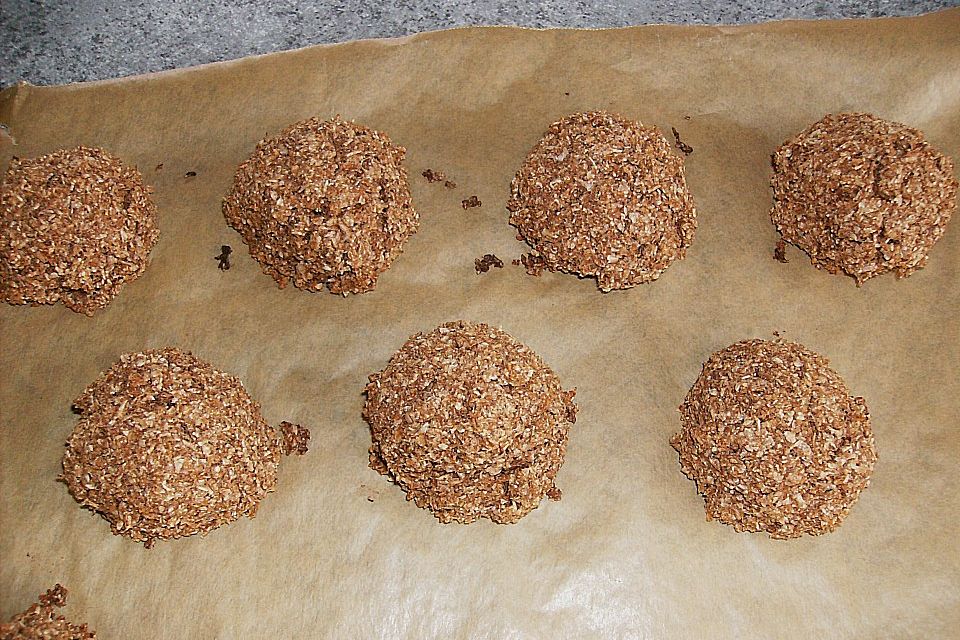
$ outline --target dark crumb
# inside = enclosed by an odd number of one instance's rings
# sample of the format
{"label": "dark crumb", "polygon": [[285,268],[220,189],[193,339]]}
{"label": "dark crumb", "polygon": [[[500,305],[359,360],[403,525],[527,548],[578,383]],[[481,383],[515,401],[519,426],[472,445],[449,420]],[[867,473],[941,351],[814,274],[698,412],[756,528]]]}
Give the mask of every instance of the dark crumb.
{"label": "dark crumb", "polygon": [[214,257],[214,259],[219,261],[218,269],[222,271],[229,270],[231,266],[230,261],[230,256],[232,252],[231,246],[227,245],[222,245],[220,254]]}
{"label": "dark crumb", "polygon": [[443,181],[447,178],[444,173],[440,171],[436,171],[429,169],[424,170],[421,175],[426,178],[429,183],[433,183]]}
{"label": "dark crumb", "polygon": [[683,118],[685,120],[691,120],[691,116],[687,115],[684,115]]}
{"label": "dark crumb", "polygon": [[187,173],[186,171],[185,177],[190,178],[198,176],[196,171],[188,171]]}
{"label": "dark crumb", "polygon": [[282,441],[283,451],[285,455],[295,454],[300,455],[307,453],[310,434],[310,430],[298,424],[294,424],[287,421],[282,421],[279,426]]}
{"label": "dark crumb", "polygon": [[[528,274],[538,278],[546,267],[546,261],[540,256],[529,253],[521,255],[519,262],[525,269]],[[517,264],[515,260],[513,264]]]}
{"label": "dark crumb", "polygon": [[479,258],[475,258],[475,269],[478,274],[487,272],[491,267],[500,268],[504,267],[502,260],[493,254],[486,254]]}
{"label": "dark crumb", "polygon": [[693,147],[685,143],[681,140],[680,135],[678,131],[675,127],[671,127],[673,135],[675,139],[677,148],[685,155],[689,155],[693,153]]}
{"label": "dark crumb", "polygon": [[155,166],[155,171],[159,171],[163,169],[164,165],[164,163],[160,163]]}
{"label": "dark crumb", "polygon": [[482,203],[476,195],[471,195],[468,199],[462,200],[462,206],[465,210],[470,208],[481,207]]}
{"label": "dark crumb", "polygon": [[372,503],[375,500],[371,497],[366,497],[367,501]]}
{"label": "dark crumb", "polygon": [[435,171],[431,169],[426,169],[421,174],[429,183],[442,182],[444,183],[444,187],[448,189],[455,189],[458,185],[453,181],[447,179],[443,171]]}
{"label": "dark crumb", "polygon": [[43,606],[61,607],[65,606],[68,591],[58,583],[52,588],[39,597],[39,603]]}
{"label": "dark crumb", "polygon": [[774,259],[782,263],[789,263],[785,255],[785,241],[781,238],[777,243],[773,255]]}
{"label": "dark crumb", "polygon": [[565,97],[566,96],[569,96],[570,94],[570,92],[564,92]]}

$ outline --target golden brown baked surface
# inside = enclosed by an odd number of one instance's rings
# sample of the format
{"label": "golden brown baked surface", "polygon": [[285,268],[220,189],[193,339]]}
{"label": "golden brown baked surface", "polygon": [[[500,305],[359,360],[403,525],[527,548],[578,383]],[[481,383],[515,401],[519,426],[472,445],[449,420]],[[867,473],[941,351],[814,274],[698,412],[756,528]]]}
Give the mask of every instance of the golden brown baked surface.
{"label": "golden brown baked surface", "polygon": [[262,419],[259,406],[247,393],[238,378],[223,373],[189,353],[169,348],[127,354],[91,384],[73,404],[80,418],[69,439],[63,459],[63,478],[75,500],[106,518],[114,532],[151,546],[155,540],[202,534],[244,516],[254,516],[263,497],[275,488],[281,454],[306,451],[307,430],[285,423],[275,430]]}
{"label": "golden brown baked surface", "polygon": [[460,321],[447,323],[430,332],[413,335],[397,352],[383,371],[370,376],[363,414],[371,428],[370,466],[395,481],[418,506],[430,509],[440,521],[468,523],[484,517],[499,523],[514,523],[539,505],[543,497],[561,498],[554,479],[564,459],[568,428],[576,420],[575,391],[564,391],[552,370],[534,352],[501,330],[486,325]]}
{"label": "golden brown baked surface", "polygon": [[733,525],[737,531],[765,531],[775,538],[795,538],[804,534],[817,535],[834,530],[841,524],[863,489],[867,487],[877,457],[868,411],[863,398],[851,396],[844,382],[823,357],[796,343],[748,339],[712,354],[680,408],[682,430],[670,440],[679,453],[682,471],[695,482],[706,503],[707,518]]}
{"label": "golden brown baked surface", "polygon": [[293,124],[277,136],[260,142],[251,157],[238,168],[232,189],[223,202],[223,213],[228,223],[241,234],[252,255],[282,287],[291,282],[300,289],[318,291],[326,287],[332,293],[361,293],[375,289],[378,277],[401,252],[405,240],[418,229],[419,218],[411,203],[407,173],[402,163],[406,149],[393,144],[385,134],[336,117],[326,121],[313,118]]}
{"label": "golden brown baked surface", "polygon": [[814,265],[831,273],[841,272],[855,279],[858,286],[868,279],[891,271],[900,279],[924,267],[930,251],[943,234],[956,206],[957,184],[952,160],[930,145],[920,130],[863,113],[829,114],[780,146],[772,157],[774,204],[769,216],[784,239],[806,252]]}
{"label": "golden brown baked surface", "polygon": [[697,228],[695,205],[686,185],[682,158],[672,151],[671,146],[658,129],[601,111],[574,114],[554,122],[528,155],[512,182],[509,202],[510,222],[533,250],[525,263],[541,263],[546,268],[595,278],[602,291],[627,288],[657,279],[673,261],[684,257]]}
{"label": "golden brown baked surface", "polygon": [[96,640],[96,633],[88,629],[86,624],[75,625],[55,611],[66,604],[67,590],[58,583],[53,588],[40,595],[37,603],[33,604],[24,612],[15,616],[8,622],[0,625],[0,640]]}
{"label": "golden brown baked surface", "polygon": [[145,185],[141,173],[102,149],[80,146],[29,159],[13,159],[0,188],[0,300],[13,304],[53,304],[60,302],[73,311],[89,315],[106,306],[126,283],[139,277],[146,268],[149,255],[159,236],[156,207],[151,198],[151,188]]}

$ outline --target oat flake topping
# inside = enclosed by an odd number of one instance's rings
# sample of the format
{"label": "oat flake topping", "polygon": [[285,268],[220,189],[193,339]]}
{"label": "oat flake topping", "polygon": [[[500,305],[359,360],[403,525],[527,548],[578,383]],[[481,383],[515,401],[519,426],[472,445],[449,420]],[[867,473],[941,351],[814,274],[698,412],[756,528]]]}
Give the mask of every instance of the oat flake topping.
{"label": "oat flake topping", "polygon": [[54,588],[39,596],[39,602],[32,605],[24,612],[13,617],[8,623],[0,624],[0,640],[96,640],[96,633],[88,629],[86,624],[74,625],[55,610],[66,605],[67,590],[58,583]]}
{"label": "oat flake topping", "polygon": [[520,237],[532,247],[531,257],[549,269],[596,278],[600,290],[622,289],[656,280],[674,260],[683,258],[694,237],[697,225],[695,205],[685,183],[683,159],[672,151],[670,144],[658,129],[601,111],[570,115],[552,124],[525,160],[512,183],[509,203],[510,221],[519,231]]}
{"label": "oat flake topping", "polygon": [[845,384],[825,358],[795,343],[754,339],[740,342],[711,355],[680,408],[682,430],[672,438],[671,445],[678,451],[683,472],[694,481],[705,500],[707,518],[733,525],[737,531],[764,531],[776,539],[828,533],[839,526],[868,483],[877,457],[868,411],[863,398],[851,397]]}
{"label": "oat flake topping", "polygon": [[413,335],[391,359],[385,370],[370,376],[363,414],[371,428],[370,466],[395,481],[418,506],[429,509],[442,522],[468,523],[484,517],[498,523],[514,523],[538,506],[543,497],[561,498],[554,479],[564,459],[568,429],[576,419],[575,390],[563,391],[555,374],[533,351],[502,331],[487,325],[461,321],[447,323],[430,332]]}
{"label": "oat flake topping", "polygon": [[0,300],[12,304],[42,305],[60,302],[73,311],[89,315],[106,306],[126,283],[139,277],[146,268],[149,255],[159,236],[156,207],[140,172],[101,149],[81,146],[30,159],[12,161],[0,189]]}
{"label": "oat flake topping", "polygon": [[864,113],[846,113],[826,116],[778,148],[772,156],[774,205],[769,216],[783,238],[808,254],[813,265],[832,273],[842,272],[855,279],[858,286],[870,278],[892,271],[900,279],[924,267],[932,246],[940,239],[955,209],[958,184],[951,159],[933,148],[918,130]]}
{"label": "oat flake topping", "polygon": [[293,124],[276,137],[260,141],[251,157],[238,168],[232,189],[222,205],[226,221],[241,234],[252,255],[283,288],[289,281],[302,290],[319,291],[327,287],[332,294],[361,293],[374,290],[378,277],[401,252],[404,242],[418,229],[419,217],[412,205],[406,170],[402,163],[406,149],[393,144],[386,134],[337,118],[325,121],[313,118]]}
{"label": "oat flake topping", "polygon": [[108,519],[114,533],[151,545],[154,541],[204,533],[245,516],[254,516],[262,498],[276,487],[278,465],[283,454],[306,452],[308,430],[283,422],[279,429],[270,428],[262,418],[259,405],[251,399],[237,378],[221,372],[193,355],[171,348],[127,354],[94,381],[75,402],[74,409],[81,416],[66,445],[62,477],[76,501]]}

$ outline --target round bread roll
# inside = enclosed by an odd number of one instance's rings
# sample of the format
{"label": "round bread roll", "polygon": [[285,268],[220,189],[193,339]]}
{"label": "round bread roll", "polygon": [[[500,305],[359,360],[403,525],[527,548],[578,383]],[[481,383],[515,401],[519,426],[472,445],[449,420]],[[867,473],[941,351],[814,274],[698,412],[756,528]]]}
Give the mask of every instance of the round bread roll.
{"label": "round bread roll", "polygon": [[863,113],[828,115],[788,141],[773,154],[773,205],[770,218],[783,239],[807,253],[815,266],[834,274],[841,272],[853,278],[859,286],[868,279],[891,271],[900,279],[924,267],[932,246],[941,238],[956,206],[957,184],[952,161],[930,145],[919,130]]}
{"label": "round bread roll", "polygon": [[81,416],[66,445],[62,477],[76,501],[105,517],[114,533],[145,543],[148,548],[157,540],[201,534],[245,516],[253,517],[263,497],[276,487],[278,465],[283,454],[305,453],[309,431],[285,422],[277,429],[270,428],[262,418],[259,405],[251,399],[237,378],[221,372],[191,354],[171,348],[127,354],[89,386],[74,403],[74,410]]}
{"label": "round bread roll", "polygon": [[825,358],[796,343],[752,340],[739,342],[712,355],[680,407],[681,431],[672,438],[671,445],[678,451],[683,472],[694,481],[705,500],[707,517],[732,525],[738,531],[764,531],[774,538],[795,538],[804,534],[817,535],[832,531],[840,525],[868,482],[877,458],[867,407],[862,397],[851,397],[846,385]]}
{"label": "round bread roll", "polygon": [[564,391],[552,370],[534,352],[501,330],[485,325],[459,321],[444,324],[431,332],[415,334],[400,348],[383,371],[370,376],[363,413],[371,428],[370,466],[395,481],[418,506],[429,509],[440,521],[468,523],[484,517],[498,523],[514,523],[539,505],[543,497],[561,498],[554,479],[564,459],[568,429],[575,420],[574,390]]}
{"label": "round bread roll", "polygon": [[553,123],[528,156],[512,182],[508,207],[511,223],[533,250],[524,263],[541,265],[549,269],[595,278],[601,291],[628,288],[657,279],[673,261],[682,258],[693,240],[697,225],[695,205],[686,185],[683,162],[659,130],[603,111],[574,114]]}
{"label": "round bread roll", "polygon": [[109,303],[125,284],[139,277],[146,268],[149,255],[159,236],[156,207],[140,172],[101,149],[80,146],[31,159],[14,159],[9,167],[0,192],[0,299],[8,303],[37,305],[61,302],[69,309],[89,316]]}
{"label": "round bread roll", "polygon": [[313,118],[289,126],[279,136],[261,141],[250,158],[238,168],[232,189],[222,205],[226,221],[241,234],[252,255],[283,288],[289,281],[302,290],[317,291],[327,287],[332,294],[361,293],[374,289],[379,276],[401,252],[406,239],[418,230],[419,218],[412,205],[406,170],[402,163],[406,149],[393,144],[385,134],[336,117],[328,122]]}

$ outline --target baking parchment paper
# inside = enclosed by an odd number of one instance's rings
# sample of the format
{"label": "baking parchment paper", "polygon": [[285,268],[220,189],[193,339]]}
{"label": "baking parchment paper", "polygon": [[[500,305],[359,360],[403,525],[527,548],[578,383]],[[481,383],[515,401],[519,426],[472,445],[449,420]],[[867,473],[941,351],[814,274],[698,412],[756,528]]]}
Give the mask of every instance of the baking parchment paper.
{"label": "baking parchment paper", "polygon": [[[905,280],[879,277],[858,290],[851,279],[817,271],[798,250],[787,248],[788,265],[771,258],[777,237],[768,219],[770,154],[777,145],[829,111],[864,110],[923,129],[936,147],[960,160],[960,9],[917,18],[718,27],[655,26],[601,31],[476,28],[320,47],[123,80],[57,87],[16,86],[0,94],[0,121],[9,126],[1,154],[28,157],[79,144],[102,146],[139,167],[155,190],[162,234],[147,272],[92,319],[55,307],[0,307],[0,617],[7,619],[58,580],[72,591],[67,615],[90,624],[104,638],[382,637],[608,638],[956,638],[960,628],[958,311],[959,220],[932,251],[929,267]],[[311,452],[282,466],[278,490],[266,498],[256,518],[149,550],[110,533],[107,522],[78,506],[57,478],[75,396],[124,352],[168,345],[188,349],[241,379],[273,425],[287,419],[312,428]],[[580,411],[558,481],[563,501],[547,502],[516,525],[442,525],[367,466],[368,429],[360,416],[363,386],[410,334],[459,318],[498,325],[535,349],[576,392]],[[703,504],[667,441],[679,427],[676,409],[710,353],[742,338],[771,337],[775,330],[824,354],[870,407],[880,458],[871,484],[838,532],[784,542],[705,521]],[[701,226],[689,254],[653,284],[602,295],[592,281],[549,272],[536,279],[508,262],[523,252],[504,211],[511,177],[549,122],[571,112],[604,108],[679,133],[695,150],[685,163]],[[300,118],[339,115],[383,130],[407,149],[412,191],[423,225],[372,293],[346,298],[279,288],[259,268],[219,212],[234,171],[260,138]],[[491,251],[508,266],[476,275],[473,259]],[[453,191],[419,177],[425,168],[445,171],[459,186]],[[214,258],[222,243],[234,246],[233,269],[221,273]],[[460,200],[478,195],[484,206],[464,212]]]}

